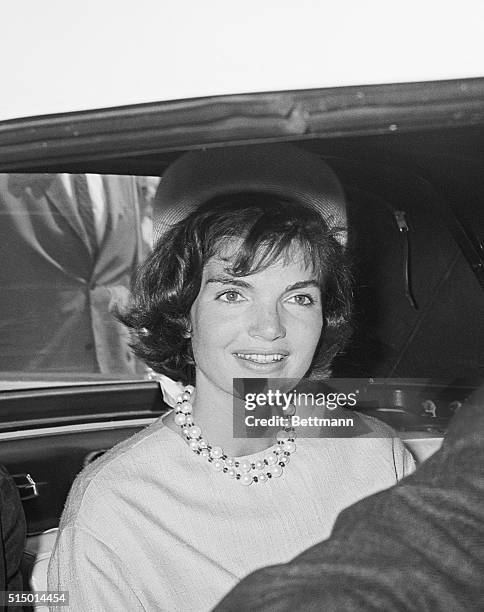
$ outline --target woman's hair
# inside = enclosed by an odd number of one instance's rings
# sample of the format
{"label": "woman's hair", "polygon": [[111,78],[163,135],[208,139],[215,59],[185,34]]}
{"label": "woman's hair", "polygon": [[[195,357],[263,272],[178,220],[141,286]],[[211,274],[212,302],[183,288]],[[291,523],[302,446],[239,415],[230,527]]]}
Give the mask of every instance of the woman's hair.
{"label": "woman's hair", "polygon": [[136,355],[155,371],[187,383],[194,383],[195,370],[189,335],[190,310],[200,290],[203,270],[209,259],[218,254],[230,252],[230,273],[235,276],[245,276],[263,270],[281,258],[289,262],[297,252],[303,256],[304,264],[314,272],[321,289],[323,309],[323,330],[308,374],[312,379],[329,377],[331,360],[345,345],[351,333],[350,321],[352,302],[351,278],[345,252],[334,236],[340,228],[330,229],[318,212],[296,201],[270,194],[255,192],[242,192],[213,197],[182,221],[172,227],[159,241],[133,279],[131,304],[124,312],[118,314],[119,319],[132,330],[132,347]]}

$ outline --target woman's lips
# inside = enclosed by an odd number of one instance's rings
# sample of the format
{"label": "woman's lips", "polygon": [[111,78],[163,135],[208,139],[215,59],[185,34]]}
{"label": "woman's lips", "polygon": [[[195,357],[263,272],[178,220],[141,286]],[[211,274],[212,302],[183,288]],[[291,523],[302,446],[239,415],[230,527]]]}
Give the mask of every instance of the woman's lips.
{"label": "woman's lips", "polygon": [[288,357],[288,353],[278,352],[269,353],[253,352],[236,352],[232,354],[237,360],[241,366],[252,371],[262,371],[266,372],[278,370],[284,366],[286,358]]}
{"label": "woman's lips", "polygon": [[267,354],[261,353],[234,353],[235,357],[242,360],[260,364],[265,364],[279,362],[283,360],[287,355],[280,353],[271,353]]}

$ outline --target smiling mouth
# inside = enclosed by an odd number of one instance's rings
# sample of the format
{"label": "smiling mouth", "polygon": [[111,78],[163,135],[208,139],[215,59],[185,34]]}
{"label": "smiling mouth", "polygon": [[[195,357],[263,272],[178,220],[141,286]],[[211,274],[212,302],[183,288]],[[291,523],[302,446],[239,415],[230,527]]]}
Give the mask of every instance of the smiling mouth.
{"label": "smiling mouth", "polygon": [[234,356],[245,361],[261,364],[266,364],[280,362],[287,356],[279,353],[269,354],[258,354],[234,353]]}

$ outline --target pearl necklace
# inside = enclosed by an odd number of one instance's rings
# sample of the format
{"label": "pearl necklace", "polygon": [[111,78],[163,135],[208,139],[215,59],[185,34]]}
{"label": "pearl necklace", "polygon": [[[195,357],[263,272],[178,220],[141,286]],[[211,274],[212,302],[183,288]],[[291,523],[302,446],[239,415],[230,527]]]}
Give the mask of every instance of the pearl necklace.
{"label": "pearl necklace", "polygon": [[289,462],[290,455],[296,451],[295,439],[296,435],[295,430],[289,423],[277,433],[277,448],[267,454],[264,458],[252,462],[247,459],[238,460],[225,454],[221,447],[210,445],[208,441],[203,438],[201,428],[194,423],[192,415],[193,408],[191,398],[195,387],[189,385],[185,387],[183,393],[178,396],[176,403],[174,421],[179,427],[191,450],[195,453],[207,459],[215,471],[225,473],[229,478],[238,480],[241,484],[247,486],[253,483],[262,483],[281,476],[284,468]]}

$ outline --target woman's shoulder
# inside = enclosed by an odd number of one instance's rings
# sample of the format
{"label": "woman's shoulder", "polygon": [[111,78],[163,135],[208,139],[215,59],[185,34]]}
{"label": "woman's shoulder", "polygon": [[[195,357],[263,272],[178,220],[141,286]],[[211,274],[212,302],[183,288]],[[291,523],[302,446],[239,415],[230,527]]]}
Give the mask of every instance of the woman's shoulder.
{"label": "woman's shoulder", "polygon": [[413,455],[405,445],[397,432],[390,426],[384,422],[372,416],[361,413],[357,413],[359,417],[369,430],[365,433],[358,437],[363,440],[373,440],[377,442],[386,449],[393,462],[398,480],[408,475],[414,471],[416,466]]}
{"label": "woman's shoulder", "polygon": [[158,418],[155,422],[116,445],[90,464],[79,473],[71,487],[62,518],[61,523],[61,529],[76,520],[82,512],[83,517],[94,511],[97,515],[100,511],[99,505],[103,503],[127,486],[135,487],[143,473],[157,464],[162,465],[169,461],[173,457],[174,435],[163,422],[162,418]]}
{"label": "woman's shoulder", "polygon": [[321,446],[321,441],[313,437],[309,438],[307,447],[311,452],[319,454],[323,448],[334,458],[335,456],[344,457],[345,461],[356,461],[356,463],[370,465],[387,463],[396,472],[397,480],[412,472],[415,468],[415,463],[413,457],[395,430],[381,420],[357,411],[342,408],[334,411],[333,416],[334,420],[329,427],[321,428],[319,438],[326,438],[326,443]]}
{"label": "woman's shoulder", "polygon": [[366,431],[362,432],[361,437],[376,437],[376,436],[384,438],[398,438],[398,433],[390,426],[384,422],[372,416],[359,412],[353,412],[365,427]]}

